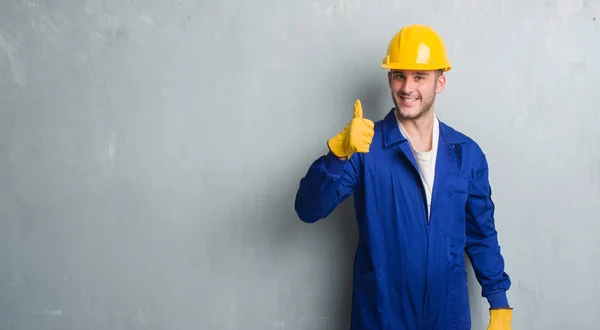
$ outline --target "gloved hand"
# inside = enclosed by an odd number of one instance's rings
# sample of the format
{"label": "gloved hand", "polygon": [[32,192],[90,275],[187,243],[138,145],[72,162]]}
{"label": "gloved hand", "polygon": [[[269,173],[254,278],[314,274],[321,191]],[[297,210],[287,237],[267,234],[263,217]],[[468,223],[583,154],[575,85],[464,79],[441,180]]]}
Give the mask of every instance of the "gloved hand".
{"label": "gloved hand", "polygon": [[512,309],[490,309],[490,322],[487,330],[512,330],[511,324],[512,318]]}
{"label": "gloved hand", "polygon": [[328,140],[328,146],[332,153],[340,158],[347,159],[353,154],[357,152],[365,153],[369,152],[370,146],[374,133],[374,123],[370,120],[363,118],[363,114],[361,102],[358,98],[354,105],[354,113],[353,118],[340,133]]}

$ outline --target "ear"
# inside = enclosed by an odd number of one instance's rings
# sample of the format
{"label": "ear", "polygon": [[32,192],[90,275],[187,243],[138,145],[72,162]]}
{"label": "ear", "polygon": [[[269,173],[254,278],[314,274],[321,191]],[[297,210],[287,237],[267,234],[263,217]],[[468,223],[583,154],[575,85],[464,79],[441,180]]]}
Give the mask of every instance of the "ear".
{"label": "ear", "polygon": [[387,74],[388,78],[388,85],[391,89],[392,85],[391,87],[392,79],[392,72],[390,71],[389,70]]}
{"label": "ear", "polygon": [[446,83],[446,75],[442,74],[438,77],[436,87],[436,93],[440,93],[444,90]]}

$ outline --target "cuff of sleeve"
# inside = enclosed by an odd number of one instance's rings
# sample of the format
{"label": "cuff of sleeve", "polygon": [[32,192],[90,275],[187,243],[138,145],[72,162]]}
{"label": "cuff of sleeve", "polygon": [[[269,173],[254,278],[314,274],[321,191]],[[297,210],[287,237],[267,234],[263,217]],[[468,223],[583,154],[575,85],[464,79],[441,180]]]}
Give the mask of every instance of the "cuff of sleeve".
{"label": "cuff of sleeve", "polygon": [[510,307],[508,301],[506,291],[499,291],[501,292],[494,293],[488,296],[487,299],[491,309],[508,308]]}
{"label": "cuff of sleeve", "polygon": [[340,159],[331,152],[330,152],[323,158],[323,162],[322,164],[324,168],[327,173],[333,176],[339,176],[342,172],[344,168],[346,161]]}

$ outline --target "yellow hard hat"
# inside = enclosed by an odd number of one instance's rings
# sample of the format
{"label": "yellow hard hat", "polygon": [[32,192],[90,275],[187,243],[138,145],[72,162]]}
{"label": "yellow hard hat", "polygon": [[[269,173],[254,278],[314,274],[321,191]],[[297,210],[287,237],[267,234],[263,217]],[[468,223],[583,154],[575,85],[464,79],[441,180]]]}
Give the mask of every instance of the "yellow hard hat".
{"label": "yellow hard hat", "polygon": [[451,65],[448,59],[445,45],[442,39],[435,30],[428,26],[418,24],[414,24],[404,27],[394,35],[388,46],[387,53],[382,62],[381,67],[385,69],[424,70],[436,70],[441,69],[445,71],[451,70]]}

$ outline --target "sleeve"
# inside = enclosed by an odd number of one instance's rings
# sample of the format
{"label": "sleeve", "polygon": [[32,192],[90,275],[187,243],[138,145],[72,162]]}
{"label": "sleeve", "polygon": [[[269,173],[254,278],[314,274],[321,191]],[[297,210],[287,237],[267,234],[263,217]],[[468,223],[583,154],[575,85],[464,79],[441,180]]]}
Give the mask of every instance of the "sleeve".
{"label": "sleeve", "polygon": [[328,216],[340,203],[348,197],[353,194],[355,185],[357,181],[358,172],[357,167],[359,155],[355,154],[348,160],[341,160],[330,152],[312,163],[305,176],[301,179],[295,200],[295,210],[300,219],[304,222],[309,223],[313,223]]}
{"label": "sleeve", "polygon": [[466,252],[472,264],[477,279],[482,288],[482,296],[486,298],[492,309],[509,307],[506,291],[511,287],[511,279],[505,271],[504,261],[498,241],[498,235],[495,228],[494,217],[495,206],[492,200],[488,165],[485,155],[482,154],[480,163],[474,174],[470,185],[466,208]]}

